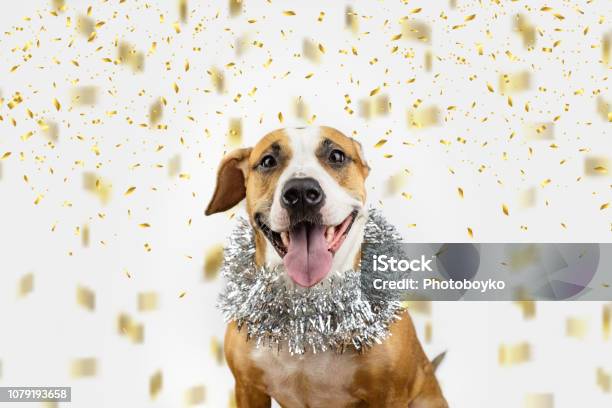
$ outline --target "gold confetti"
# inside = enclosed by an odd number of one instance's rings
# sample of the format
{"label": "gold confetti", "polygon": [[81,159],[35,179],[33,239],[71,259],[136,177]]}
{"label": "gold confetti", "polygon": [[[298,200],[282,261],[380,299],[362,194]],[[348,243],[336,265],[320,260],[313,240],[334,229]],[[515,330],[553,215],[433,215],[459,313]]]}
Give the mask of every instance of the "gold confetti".
{"label": "gold confetti", "polygon": [[223,349],[223,345],[221,341],[219,341],[216,337],[212,337],[211,339],[210,348],[211,354],[213,358],[218,364],[222,364],[224,359]]}
{"label": "gold confetti", "polygon": [[523,408],[554,408],[554,396],[551,394],[537,394],[529,393],[531,394],[526,394],[524,399]]}
{"label": "gold confetti", "polygon": [[427,44],[431,44],[431,30],[430,26],[426,23],[421,21],[410,19],[404,19],[402,23],[402,38],[422,42]]}
{"label": "gold confetti", "polygon": [[509,216],[509,210],[507,205],[506,204],[502,204],[502,213],[503,211],[504,215]]}
{"label": "gold confetti", "polygon": [[610,160],[608,157],[598,156],[591,156],[584,159],[584,169],[585,175],[597,177],[598,176],[604,176],[608,174],[610,168]]}
{"label": "gold confetti", "polygon": [[134,186],[129,187],[126,191],[125,190],[124,196],[128,196],[132,194],[136,189],[136,187]]}
{"label": "gold confetti", "polygon": [[76,292],[76,298],[77,304],[91,311],[95,310],[95,293],[91,290],[85,287],[78,286]]}
{"label": "gold confetti", "polygon": [[240,118],[232,118],[229,122],[227,137],[230,146],[239,146],[242,142],[242,122]]}
{"label": "gold confetti", "polygon": [[504,366],[509,366],[523,363],[528,362],[531,358],[531,348],[529,344],[525,342],[512,345],[500,345],[498,352],[498,359],[499,365]]}
{"label": "gold confetti", "polygon": [[410,110],[408,112],[408,124],[410,128],[417,128],[417,129],[429,127],[434,126],[439,124],[439,118],[440,114],[439,109],[435,106],[429,106]]}
{"label": "gold confetti", "polygon": [[407,184],[408,176],[406,171],[402,171],[393,175],[388,178],[385,184],[385,195],[390,196],[394,195],[400,192]]}
{"label": "gold confetti", "polygon": [[138,310],[142,312],[146,312],[156,310],[158,306],[158,296],[156,292],[143,292],[138,294]]}
{"label": "gold confetti", "polygon": [[430,316],[432,311],[432,301],[425,301],[415,300],[413,301],[402,301],[401,304],[403,308],[410,310],[411,313],[416,313],[421,314],[426,316]]}
{"label": "gold confetti", "polygon": [[61,107],[61,105],[59,101],[55,98],[53,100],[53,104],[57,111],[60,111]]}
{"label": "gold confetti", "polygon": [[66,7],[65,0],[52,0],[52,6],[54,10],[59,11],[65,11]]}
{"label": "gold confetti", "polygon": [[524,71],[511,74],[500,74],[499,79],[499,90],[502,95],[506,95],[520,92],[525,91],[529,89],[531,80],[530,73],[527,71]]}
{"label": "gold confetti", "polygon": [[225,77],[222,71],[214,67],[207,71],[211,78],[212,83],[214,88],[216,92],[220,94],[225,93],[226,90],[225,85]]}
{"label": "gold confetti", "polygon": [[304,56],[310,61],[314,63],[319,63],[321,58],[322,52],[321,48],[312,41],[308,39],[304,39],[302,45],[302,51]]}
{"label": "gold confetti", "polygon": [[163,377],[162,373],[159,369],[158,371],[154,373],[151,377],[149,381],[149,392],[151,399],[155,399],[158,396],[162,389],[163,385]]}
{"label": "gold confetti", "polygon": [[526,124],[524,128],[526,138],[529,140],[549,140],[554,139],[554,130],[555,124],[552,122],[540,122],[538,123],[532,123]]}
{"label": "gold confetti", "polygon": [[110,200],[112,193],[112,185],[96,175],[96,174],[91,172],[87,172],[83,174],[83,188],[87,191],[91,192],[97,196],[103,204],[107,204]]}
{"label": "gold confetti", "polygon": [[371,97],[364,99],[359,102],[359,109],[360,115],[366,119],[371,119],[377,117],[384,116],[388,114],[390,110],[390,103],[388,95],[376,95],[375,97]]}
{"label": "gold confetti", "polygon": [[524,190],[519,194],[518,201],[519,202],[521,207],[524,208],[529,208],[534,206],[536,202],[537,191],[535,187],[531,187],[529,188]]}
{"label": "gold confetti", "polygon": [[34,275],[31,273],[25,275],[20,279],[18,287],[18,296],[20,297],[24,297],[33,291],[34,287]]}
{"label": "gold confetti", "polygon": [[359,28],[359,17],[350,6],[347,6],[345,12],[345,28],[346,28],[351,31],[354,35],[358,34]]}
{"label": "gold confetti", "polygon": [[528,22],[525,16],[520,14],[516,16],[515,23],[515,30],[520,33],[523,41],[523,45],[527,48],[531,48],[535,46],[536,38],[536,31],[535,27]]}
{"label": "gold confetti", "polygon": [[95,21],[90,18],[86,16],[80,15],[77,19],[76,27],[79,33],[88,38],[88,41],[95,33]]}
{"label": "gold confetti", "polygon": [[71,100],[73,105],[81,106],[90,105],[94,105],[97,100],[97,88],[94,86],[84,86],[80,87],[77,87],[72,90],[72,96]]}
{"label": "gold confetti", "polygon": [[149,122],[151,126],[155,125],[161,120],[163,113],[163,105],[162,100],[163,99],[159,98],[150,106],[149,111]]}
{"label": "gold confetti", "polygon": [[120,314],[118,318],[118,333],[122,336],[127,336],[129,340],[136,344],[143,343],[144,339],[144,326],[141,324],[139,324],[135,321],[128,315],[124,314]]}
{"label": "gold confetti", "polygon": [[460,198],[464,198],[464,191],[460,186],[457,190],[460,197]]}
{"label": "gold confetti", "polygon": [[469,237],[472,238],[474,237],[474,234],[472,228],[468,227],[467,228],[467,232]]}
{"label": "gold confetti", "polygon": [[610,338],[612,322],[612,304],[608,304],[603,306],[602,319],[602,326],[603,336],[604,340],[608,340]]}
{"label": "gold confetti", "polygon": [[597,377],[596,381],[598,386],[600,387],[603,392],[608,393],[612,392],[612,375],[606,372],[603,368],[599,367],[598,366],[596,373],[596,377]]}
{"label": "gold confetti", "polygon": [[168,175],[169,177],[173,177],[180,173],[181,169],[181,156],[177,154],[173,156],[173,157],[169,159],[167,169],[168,167]]}
{"label": "gold confetti", "polygon": [[433,333],[433,329],[432,324],[431,322],[427,322],[425,326],[425,341],[428,345],[429,344],[432,342]]}
{"label": "gold confetti", "polygon": [[204,385],[200,385],[189,388],[185,393],[185,404],[188,406],[202,404],[205,402],[206,390]]}
{"label": "gold confetti", "polygon": [[297,14],[294,11],[290,10],[285,10],[287,11],[283,11],[283,15],[288,16],[294,16]]}
{"label": "gold confetti", "polygon": [[611,205],[609,204],[611,203],[607,202],[605,203],[600,206],[600,210],[602,210],[606,209]]}
{"label": "gold confetti", "polygon": [[428,50],[428,51],[425,52],[425,56],[424,67],[427,72],[431,72],[432,70],[433,60],[433,56],[432,52]]}
{"label": "gold confetti", "polygon": [[383,145],[387,143],[387,140],[385,139],[380,139],[374,146],[374,148],[379,148],[383,146]]}
{"label": "gold confetti", "polygon": [[205,255],[204,266],[204,276],[205,280],[209,281],[217,278],[218,274],[223,262],[223,254],[224,248],[222,244],[217,244],[208,249]]}
{"label": "gold confetti", "polygon": [[70,370],[72,378],[77,378],[92,377],[97,374],[97,362],[95,358],[83,358],[79,359],[76,359],[71,362]]}
{"label": "gold confetti", "polygon": [[610,64],[610,58],[612,47],[612,34],[608,33],[603,35],[601,43],[602,53],[602,62],[607,66],[611,65]]}
{"label": "gold confetti", "polygon": [[182,23],[186,23],[188,19],[188,7],[187,0],[179,0],[178,2],[179,16]]}
{"label": "gold confetti", "polygon": [[597,110],[597,112],[604,121],[612,122],[612,108],[610,103],[605,100],[604,99],[601,95],[598,95],[596,102]]}
{"label": "gold confetti", "polygon": [[566,336],[571,337],[578,339],[584,339],[586,335],[587,331],[587,322],[583,319],[571,317],[566,319]]}
{"label": "gold confetti", "polygon": [[242,0],[229,0],[229,8],[230,16],[234,17],[242,13],[242,4],[243,4]]}

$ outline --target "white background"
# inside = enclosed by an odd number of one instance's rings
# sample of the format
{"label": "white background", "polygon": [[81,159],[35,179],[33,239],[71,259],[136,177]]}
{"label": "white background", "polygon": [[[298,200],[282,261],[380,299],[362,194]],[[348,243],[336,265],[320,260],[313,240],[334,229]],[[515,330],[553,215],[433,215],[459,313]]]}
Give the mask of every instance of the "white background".
{"label": "white background", "polygon": [[[585,176],[584,157],[610,155],[610,125],[596,111],[597,93],[610,102],[609,69],[602,62],[601,38],[610,28],[612,5],[609,1],[501,2],[457,0],[455,9],[447,2],[405,1],[364,1],[351,4],[360,17],[357,36],[344,28],[345,3],[247,0],[242,14],[231,19],[226,1],[189,1],[189,19],[177,34],[178,8],[174,1],[70,1],[66,11],[53,17],[50,2],[28,0],[7,4],[0,15],[0,97],[0,155],[12,154],[0,162],[0,385],[72,385],[74,407],[183,407],[185,390],[196,385],[206,385],[206,407],[227,406],[233,384],[228,368],[215,362],[210,343],[223,337],[224,323],[214,304],[222,282],[203,280],[204,255],[230,233],[234,211],[206,218],[202,213],[212,192],[216,166],[228,147],[226,135],[230,118],[242,117],[244,146],[251,144],[274,128],[305,124],[293,114],[293,99],[301,95],[319,124],[331,125],[362,141],[373,172],[368,181],[369,200],[401,230],[408,242],[611,242],[612,209],[599,209],[612,198],[609,175]],[[534,320],[524,320],[518,307],[510,303],[435,303],[430,315],[413,313],[422,338],[426,322],[433,324],[433,342],[424,345],[429,356],[449,350],[438,376],[451,407],[521,407],[527,393],[554,393],[555,407],[604,407],[612,404],[612,395],[603,393],[596,383],[596,367],[612,372],[611,342],[602,340],[602,303],[539,303]],[[154,41],[157,49],[146,57],[144,73],[102,59],[117,59],[116,41],[128,41],[146,54]],[[441,125],[424,129],[408,128],[407,111],[417,99],[440,108]],[[377,88],[391,99],[392,109],[388,116],[367,120],[359,116],[359,102]],[[496,355],[501,344],[531,343],[532,361],[511,367],[499,367]],[[530,71],[530,89],[513,95],[513,108],[499,89],[499,74]],[[400,32],[403,15],[431,26],[431,45],[392,37]],[[134,344],[116,332],[117,318],[123,311],[145,325],[144,344]],[[90,171],[112,184],[112,199],[106,205],[83,187],[82,173]],[[526,50],[511,21],[520,12],[539,30],[535,50]],[[527,140],[524,124],[551,121],[558,115],[552,140]],[[93,378],[71,378],[70,362],[83,357],[96,357],[99,370]],[[97,103],[91,107],[71,104],[71,89],[76,85],[98,87]],[[105,22],[91,43],[74,26],[90,5],[92,20]],[[162,95],[167,101],[160,130],[147,127],[149,106]],[[157,291],[161,303],[155,312],[138,312],[137,294],[144,291]],[[589,328],[583,340],[566,337],[566,318],[584,318]],[[76,286],[86,286],[97,294],[94,312],[76,304]],[[325,47],[318,64],[300,56],[305,37]],[[206,71],[215,66],[225,70],[227,93],[217,94]],[[37,124],[38,119],[59,123],[59,140],[51,145]],[[233,45],[241,35],[264,44],[237,56]],[[156,399],[149,397],[149,378],[161,369],[164,386]],[[19,298],[19,280],[32,272],[35,290]],[[183,177],[168,177],[168,160],[179,154]],[[393,194],[385,193],[390,176],[410,172]],[[535,205],[524,209],[519,195],[532,187],[537,191]],[[89,224],[90,246],[85,248],[75,230]],[[434,55],[432,72],[423,69],[424,54],[429,49]],[[25,101],[12,110],[6,104],[18,90]],[[344,109],[348,94],[354,115]],[[373,146],[382,138],[389,140],[381,149]],[[541,50],[561,41],[550,54]],[[53,97],[61,102],[60,112],[52,105]],[[123,193],[133,185],[137,189],[128,197]]]}

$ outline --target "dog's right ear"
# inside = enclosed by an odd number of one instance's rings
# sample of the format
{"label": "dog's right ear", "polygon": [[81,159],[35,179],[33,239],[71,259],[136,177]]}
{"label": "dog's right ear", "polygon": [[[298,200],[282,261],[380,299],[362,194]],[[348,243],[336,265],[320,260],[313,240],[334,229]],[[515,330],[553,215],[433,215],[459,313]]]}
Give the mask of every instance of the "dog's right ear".
{"label": "dog's right ear", "polygon": [[248,171],[248,159],[251,152],[252,148],[241,148],[233,151],[226,155],[222,160],[218,170],[215,190],[212,198],[204,214],[209,215],[228,210],[245,198],[246,194],[246,178]]}

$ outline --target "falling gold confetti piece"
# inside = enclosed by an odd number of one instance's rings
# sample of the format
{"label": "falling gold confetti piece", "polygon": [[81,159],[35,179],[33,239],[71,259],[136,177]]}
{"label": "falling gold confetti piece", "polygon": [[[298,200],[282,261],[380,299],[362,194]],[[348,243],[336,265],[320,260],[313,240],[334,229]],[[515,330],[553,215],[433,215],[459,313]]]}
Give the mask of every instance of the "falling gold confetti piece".
{"label": "falling gold confetti piece", "polygon": [[464,198],[464,191],[460,186],[457,190],[460,197],[460,198]]}
{"label": "falling gold confetti piece", "polygon": [[223,262],[223,254],[224,248],[222,244],[217,244],[208,249],[205,255],[204,266],[204,276],[205,280],[209,281],[217,278],[218,274]]}
{"label": "falling gold confetti piece", "polygon": [[58,112],[61,108],[60,102],[55,98],[53,100],[53,104],[55,107]]}
{"label": "falling gold confetti piece", "polygon": [[376,88],[372,90],[371,90],[369,95],[372,96],[376,95],[380,91],[380,87],[378,87]]}
{"label": "falling gold confetti piece", "polygon": [[597,385],[601,388],[603,392],[610,393],[612,390],[612,376],[603,369],[599,367],[598,366],[596,374],[597,380]]}
{"label": "falling gold confetti piece", "polygon": [[524,399],[523,408],[554,408],[554,396],[551,394],[537,394],[529,393],[531,394],[526,394]]}
{"label": "falling gold confetti piece", "polygon": [[509,215],[509,210],[507,205],[506,204],[502,204],[502,209],[503,213],[507,216]]}
{"label": "falling gold confetti piece", "polygon": [[95,310],[95,293],[91,290],[87,288],[83,287],[77,287],[76,296],[77,304],[91,311]]}
{"label": "falling gold confetti piece", "polygon": [[188,406],[203,404],[205,401],[206,391],[204,385],[200,385],[189,388],[185,393],[185,404]]}
{"label": "falling gold confetti piece", "polygon": [[612,322],[612,304],[608,304],[603,306],[602,319],[602,328],[604,340],[608,340],[610,338]]}
{"label": "falling gold confetti piece", "polygon": [[374,148],[379,148],[383,146],[383,145],[387,143],[387,140],[386,139],[382,139],[378,141],[374,146]]}
{"label": "falling gold confetti piece", "polygon": [[501,366],[508,366],[528,362],[531,358],[531,348],[529,344],[525,342],[512,345],[500,345],[498,355],[498,361]]}
{"label": "falling gold confetti piece", "polygon": [[186,294],[186,292],[182,292],[179,294],[179,298],[184,298]]}
{"label": "falling gold confetti piece", "polygon": [[583,319],[573,317],[569,317],[566,321],[566,335],[573,338],[580,339],[584,339],[587,333],[587,322]]}
{"label": "falling gold confetti piece", "polygon": [[138,294],[138,310],[142,312],[146,312],[155,310],[158,306],[158,296],[156,292],[143,292]]}
{"label": "falling gold confetti piece", "polygon": [[12,153],[10,152],[5,152],[0,159],[4,160],[5,159],[6,159],[11,156]]}
{"label": "falling gold confetti piece", "polygon": [[297,14],[293,11],[291,10],[282,11],[284,12],[282,13],[286,16],[294,16]]}
{"label": "falling gold confetti piece", "polygon": [[74,378],[92,377],[96,375],[97,369],[97,362],[95,358],[83,358],[81,359],[76,359],[72,361],[70,369],[71,375]]}
{"label": "falling gold confetti piece", "polygon": [[163,376],[161,371],[158,371],[152,375],[149,381],[149,392],[151,399],[155,399],[161,391],[163,386]]}
{"label": "falling gold confetti piece", "polygon": [[470,238],[473,238],[474,236],[474,234],[472,228],[468,227],[467,228],[467,232]]}
{"label": "falling gold confetti piece", "polygon": [[223,346],[222,342],[217,339],[216,337],[212,337],[210,345],[211,353],[213,357],[218,364],[222,364],[223,362],[224,357],[223,352]]}
{"label": "falling gold confetti piece", "polygon": [[600,210],[603,210],[608,208],[610,204],[608,201],[607,203],[605,203],[600,206]]}
{"label": "falling gold confetti piece", "polygon": [[136,189],[136,187],[134,186],[129,187],[125,192],[124,195],[127,196],[131,195]]}
{"label": "falling gold confetti piece", "polygon": [[34,277],[32,273],[28,273],[30,274],[25,275],[20,279],[18,287],[18,294],[21,298],[27,295],[33,291],[34,285]]}

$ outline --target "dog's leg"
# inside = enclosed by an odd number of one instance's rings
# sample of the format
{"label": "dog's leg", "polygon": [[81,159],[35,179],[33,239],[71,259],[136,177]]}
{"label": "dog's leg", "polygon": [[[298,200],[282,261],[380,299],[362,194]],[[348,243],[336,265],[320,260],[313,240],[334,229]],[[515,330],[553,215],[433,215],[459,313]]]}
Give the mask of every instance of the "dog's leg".
{"label": "dog's leg", "polygon": [[241,382],[236,382],[235,389],[235,393],[237,408],[271,408],[271,398],[267,395],[261,391],[253,387],[250,387],[240,383]]}

